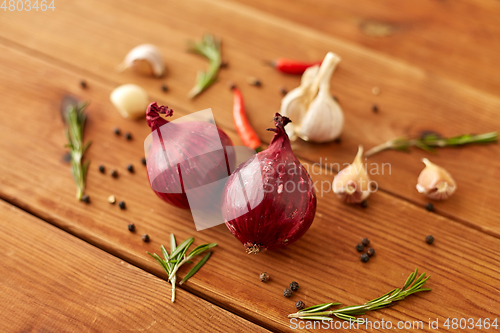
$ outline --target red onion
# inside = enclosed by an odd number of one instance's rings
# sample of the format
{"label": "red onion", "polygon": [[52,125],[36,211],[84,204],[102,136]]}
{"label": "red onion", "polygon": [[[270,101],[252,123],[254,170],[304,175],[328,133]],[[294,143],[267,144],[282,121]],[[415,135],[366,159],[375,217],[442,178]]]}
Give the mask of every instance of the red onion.
{"label": "red onion", "polygon": [[248,253],[257,253],[266,249],[270,250],[283,247],[294,242],[304,235],[312,223],[315,215],[316,207],[316,196],[313,183],[308,173],[295,156],[292,151],[289,139],[283,127],[291,120],[276,113],[274,120],[276,128],[267,129],[276,132],[268,148],[239,166],[229,178],[223,191],[222,212],[226,225],[235,237],[243,243]]}
{"label": "red onion", "polygon": [[[234,150],[230,150],[226,153],[225,146],[233,146],[230,138],[221,130],[211,123],[200,121],[184,122],[176,123],[168,121],[164,118],[173,116],[173,110],[165,106],[158,106],[155,101],[148,106],[146,118],[152,132],[152,143],[147,159],[148,178],[151,186],[155,193],[164,201],[178,207],[189,208],[195,202],[198,208],[205,203],[213,204],[213,188],[209,192],[204,186],[215,182],[229,176],[230,165],[234,164]],[[187,189],[189,193],[190,201],[186,193]]]}

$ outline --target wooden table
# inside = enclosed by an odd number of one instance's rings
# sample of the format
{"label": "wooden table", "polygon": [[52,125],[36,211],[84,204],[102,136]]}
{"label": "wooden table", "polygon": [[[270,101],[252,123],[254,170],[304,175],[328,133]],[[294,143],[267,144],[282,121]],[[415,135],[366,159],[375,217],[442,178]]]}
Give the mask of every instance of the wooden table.
{"label": "wooden table", "polygon": [[[431,292],[414,295],[393,307],[366,314],[370,321],[423,321],[423,331],[432,331],[427,322],[438,319],[441,330],[452,330],[452,318],[495,319],[500,317],[500,204],[500,146],[493,145],[441,150],[433,155],[414,149],[410,154],[388,151],[370,158],[369,163],[391,163],[391,174],[372,176],[381,189],[370,197],[368,208],[344,205],[331,193],[319,194],[316,220],[303,238],[286,249],[249,256],[223,224],[197,233],[190,212],[167,205],[155,196],[148,184],[145,167],[140,164],[144,139],[150,131],[144,121],[127,121],[118,114],[109,101],[109,93],[121,83],[137,83],[147,90],[152,100],[173,107],[176,117],[211,107],[217,123],[239,146],[232,119],[232,96],[225,83],[233,80],[244,92],[249,119],[265,143],[272,137],[266,130],[281,101],[280,87],[297,87],[300,78],[277,73],[262,62],[279,57],[316,60],[332,50],[343,58],[332,79],[332,90],[345,112],[346,124],[341,143],[317,144],[296,141],[293,149],[304,164],[310,164],[313,181],[331,181],[337,170],[330,170],[329,163],[350,163],[359,143],[368,148],[392,138],[431,129],[445,136],[500,130],[500,67],[497,63],[500,46],[500,2],[487,0],[357,1],[304,0],[80,1],[55,1],[55,11],[0,11],[0,227],[0,302],[0,327],[2,332],[233,331],[292,331],[295,326],[286,318],[299,298],[309,305],[332,301],[357,305],[399,286],[415,267],[433,276],[428,282]],[[61,97],[68,93],[90,102],[85,138],[94,142],[85,157],[91,160],[87,191],[92,201],[88,205],[74,200],[75,187],[68,163],[63,161],[65,138],[59,112]],[[196,243],[219,242],[206,266],[178,290],[177,302],[172,305],[166,275],[145,251],[158,252],[161,244],[168,246],[171,232],[180,240],[195,235]],[[194,101],[186,97],[198,70],[206,68],[206,61],[185,52],[186,40],[199,39],[207,30],[223,38],[223,56],[230,66],[220,72],[219,81]],[[458,183],[458,192],[448,201],[435,203],[435,213],[424,210],[427,200],[414,189],[424,156],[449,170]],[[144,41],[159,46],[169,70],[164,79],[139,77],[128,71],[118,73],[117,66],[130,49]],[[353,247],[364,237],[368,237],[377,254],[365,265]],[[289,300],[281,292],[293,280],[300,282],[300,290]],[[126,211],[109,204],[106,199],[111,193],[127,203]],[[118,180],[98,172],[99,164],[120,171]],[[132,142],[113,134],[114,126],[133,134]],[[263,83],[259,89],[245,83],[249,76],[258,77]],[[263,270],[272,276],[266,285],[257,278]],[[436,238],[432,247],[424,240],[430,233]],[[129,162],[135,165],[135,175],[125,171]],[[152,237],[147,245],[140,238],[145,232]],[[129,233],[126,225],[136,223],[136,233]],[[380,96],[371,94],[373,86],[380,87]],[[379,114],[371,112],[372,104],[378,104]],[[88,89],[81,89],[79,81],[86,80]],[[483,326],[474,331],[494,331]],[[170,90],[161,92],[163,82]],[[449,317],[450,328],[442,326]]]}

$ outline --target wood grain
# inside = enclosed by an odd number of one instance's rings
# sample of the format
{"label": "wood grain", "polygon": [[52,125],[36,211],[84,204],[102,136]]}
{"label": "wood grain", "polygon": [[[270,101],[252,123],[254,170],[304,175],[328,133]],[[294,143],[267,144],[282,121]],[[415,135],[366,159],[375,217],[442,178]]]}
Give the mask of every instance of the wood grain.
{"label": "wood grain", "polygon": [[0,200],[0,245],[2,278],[0,282],[0,302],[5,305],[0,313],[0,331],[5,332],[105,332],[132,331],[171,332],[206,331],[247,332],[268,332],[262,328],[183,291],[178,292],[175,304],[171,303],[168,291],[170,287],[167,283],[60,230]]}
{"label": "wood grain", "polygon": [[[55,13],[11,13],[2,19],[0,35],[4,42],[76,71],[83,77],[92,77],[113,84],[135,82],[146,88],[154,100],[164,101],[182,114],[211,107],[220,126],[233,131],[231,112],[232,98],[225,83],[231,80],[242,86],[250,120],[263,140],[268,141],[271,136],[264,129],[269,127],[271,115],[279,108],[280,99],[279,88],[283,85],[290,89],[298,84],[299,78],[274,73],[263,61],[285,55],[295,58],[316,59],[332,49],[344,58],[332,81],[332,92],[338,96],[347,118],[341,144],[312,144],[299,141],[294,144],[295,153],[310,161],[326,164],[351,162],[359,143],[368,148],[390,139],[404,135],[417,135],[423,131],[432,130],[446,136],[494,131],[500,129],[500,122],[497,116],[500,105],[498,97],[456,81],[450,80],[368,49],[236,3],[227,1],[161,2],[148,0],[140,3],[129,1],[125,5],[94,1],[79,2],[67,1]],[[500,153],[499,145],[440,150],[435,156],[414,150],[410,155],[395,152],[385,152],[368,160],[380,167],[384,163],[391,164],[391,174],[373,176],[381,189],[423,207],[428,201],[415,190],[416,179],[423,166],[420,160],[425,156],[449,170],[458,183],[458,191],[452,200],[435,204],[438,213],[495,236],[500,236],[500,209],[496,203],[500,187],[500,160],[491,158]],[[193,84],[197,71],[207,66],[201,58],[185,53],[186,40],[199,38],[206,31],[214,32],[224,39],[224,54],[231,66],[220,74],[220,81],[196,100],[190,102],[185,96]],[[139,78],[128,72],[118,74],[116,67],[128,50],[142,42],[150,42],[159,46],[168,64],[168,75],[162,80]],[[260,89],[245,85],[248,76],[260,77],[264,85]],[[370,91],[374,85],[381,88],[381,96],[373,96]],[[167,95],[160,91],[162,81],[171,89]],[[373,114],[370,109],[375,102],[379,106],[380,114]],[[32,38],[32,32],[42,26],[44,33]],[[111,109],[108,102],[105,107]]]}
{"label": "wood grain", "polygon": [[284,19],[297,23],[346,41],[357,44],[417,66],[433,75],[449,78],[493,94],[500,90],[500,69],[496,63],[500,45],[497,36],[500,32],[497,21],[500,14],[500,3],[493,1],[473,0],[445,1],[424,0],[417,3],[388,0],[367,3],[363,1],[340,1],[316,0],[312,2],[305,0],[288,1],[284,0],[273,1],[257,0],[235,0],[235,1]]}
{"label": "wood grain", "polygon": [[[294,302],[301,299],[308,305],[330,301],[339,301],[346,305],[357,304],[376,297],[402,284],[409,273],[417,267],[433,276],[428,285],[434,291],[412,297],[391,308],[368,314],[369,320],[426,320],[436,317],[442,322],[449,317],[495,318],[500,316],[500,295],[498,287],[500,272],[498,265],[500,240],[381,192],[374,195],[367,209],[342,205],[331,192],[319,193],[317,217],[311,228],[301,240],[286,249],[250,256],[245,254],[242,246],[223,225],[196,233],[190,212],[167,205],[159,200],[149,188],[145,172],[138,163],[143,154],[142,139],[150,132],[144,123],[124,120],[109,105],[108,96],[113,86],[93,79],[88,80],[89,90],[83,90],[77,85],[80,75],[7,47],[0,47],[0,70],[10,75],[0,82],[0,89],[6,98],[0,100],[2,110],[15,110],[0,122],[0,197],[27,210],[105,250],[162,278],[166,278],[160,267],[145,252],[158,252],[161,244],[168,245],[171,231],[181,240],[194,235],[197,243],[215,242],[219,244],[209,262],[183,287],[199,296],[228,310],[277,331],[292,331],[286,315],[294,311]],[[92,160],[88,178],[89,206],[74,199],[75,189],[69,166],[62,161],[64,140],[63,127],[58,114],[60,97],[68,93],[74,94],[91,101],[86,137],[94,142],[86,157]],[[377,253],[367,264],[362,264],[354,247],[362,237],[368,237]],[[282,297],[282,291],[293,279],[300,283],[300,290],[290,300]],[[333,176],[314,166],[310,172],[314,181],[331,182]],[[99,164],[120,170],[120,177],[116,180],[97,171]],[[105,201],[111,193],[127,203],[127,209],[123,211]],[[115,126],[132,133],[135,139],[129,142],[111,132]],[[263,284],[257,278],[263,270],[272,275],[269,283]],[[137,173],[131,175],[125,171],[125,165],[136,162]],[[434,235],[436,244],[429,246],[423,241],[428,234]],[[149,244],[142,243],[140,237],[144,232],[152,236]],[[131,221],[137,225],[137,233],[130,233],[126,227]],[[169,295],[168,290],[158,298],[163,299]],[[236,141],[234,132],[227,132]]]}

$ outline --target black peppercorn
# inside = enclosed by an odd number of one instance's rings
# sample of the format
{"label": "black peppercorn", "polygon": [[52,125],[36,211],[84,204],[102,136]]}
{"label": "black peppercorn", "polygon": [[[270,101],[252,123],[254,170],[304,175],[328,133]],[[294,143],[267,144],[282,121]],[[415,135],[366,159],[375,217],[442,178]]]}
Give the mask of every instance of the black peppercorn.
{"label": "black peppercorn", "polygon": [[235,89],[236,87],[235,83],[231,81],[229,83],[228,81],[228,86],[231,91]]}
{"label": "black peppercorn", "polygon": [[132,140],[132,135],[129,133],[125,133],[125,136],[126,140]]}
{"label": "black peppercorn", "polygon": [[105,169],[104,165],[100,165],[99,168],[99,172],[104,173],[105,173]]}
{"label": "black peppercorn", "polygon": [[282,95],[286,95],[288,92],[286,88],[286,86],[285,88],[284,86],[280,88],[280,92]]}
{"label": "black peppercorn", "polygon": [[90,198],[89,196],[85,194],[85,196],[84,194],[81,198],[81,202],[82,201],[86,203],[90,203]]}
{"label": "black peppercorn", "polygon": [[338,102],[338,100],[337,96],[333,95],[332,97],[334,100],[334,101]]}
{"label": "black peppercorn", "polygon": [[288,288],[287,288],[283,291],[283,295],[288,298],[292,296],[292,290]]}
{"label": "black peppercorn", "polygon": [[290,289],[293,291],[297,291],[299,288],[299,284],[296,282],[291,282],[290,285]]}
{"label": "black peppercorn", "polygon": [[425,205],[425,209],[430,212],[434,211],[434,207],[432,203],[428,202],[430,203],[428,203]]}
{"label": "black peppercorn", "polygon": [[142,158],[141,161],[142,164],[145,165],[147,164],[146,158]]}
{"label": "black peppercorn", "polygon": [[370,242],[367,238],[363,238],[361,241],[362,245],[366,246],[370,244]]}
{"label": "black peppercorn", "polygon": [[334,142],[338,144],[340,144],[342,141],[340,137],[334,140]]}
{"label": "black peppercorn", "polygon": [[260,275],[260,280],[265,283],[268,281],[269,281],[270,277],[268,273],[266,272],[262,272]]}
{"label": "black peppercorn", "polygon": [[425,240],[427,244],[432,244],[434,240],[434,237],[432,235],[428,235]]}
{"label": "black peppercorn", "polygon": [[117,127],[114,129],[114,133],[117,135],[120,135],[121,134],[121,130]]}
{"label": "black peppercorn", "polygon": [[227,68],[229,65],[228,61],[224,60],[222,61],[221,62],[219,67],[222,68]]}
{"label": "black peppercorn", "polygon": [[368,206],[368,202],[369,201],[365,200],[361,202],[361,207],[363,208],[367,208]]}
{"label": "black peppercorn", "polygon": [[144,234],[143,236],[142,234],[142,238],[143,242],[147,242],[146,243],[150,241],[150,238],[148,234]]}
{"label": "black peppercorn", "polygon": [[369,248],[366,253],[367,253],[369,257],[371,257],[375,254],[375,250],[373,248]]}
{"label": "black peppercorn", "polygon": [[135,230],[135,225],[134,223],[130,223],[128,226],[128,230],[131,232],[134,232]]}
{"label": "black peppercorn", "polygon": [[365,253],[360,256],[360,260],[363,262],[368,262],[369,258],[369,255],[366,253]]}
{"label": "black peppercorn", "polygon": [[372,110],[374,113],[378,113],[379,110],[377,105],[375,103],[372,107]]}
{"label": "black peppercorn", "polygon": [[130,164],[127,166],[127,170],[131,173],[134,173],[134,168],[132,164]]}
{"label": "black peppercorn", "polygon": [[120,209],[124,210],[126,207],[126,205],[124,201],[120,201],[119,204]]}
{"label": "black peppercorn", "polygon": [[251,85],[258,87],[260,87],[262,83],[261,82],[259,79],[252,77],[251,77],[247,79],[247,82]]}
{"label": "black peppercorn", "polygon": [[356,249],[358,252],[362,252],[364,249],[364,245],[360,243],[356,245]]}
{"label": "black peppercorn", "polygon": [[87,88],[87,84],[85,80],[81,80],[80,83],[81,88],[85,89]]}
{"label": "black peppercorn", "polygon": [[164,83],[161,87],[161,88],[163,92],[167,92],[168,90],[168,88]]}
{"label": "black peppercorn", "polygon": [[116,170],[112,170],[111,172],[111,176],[114,178],[117,178],[118,176],[118,172]]}
{"label": "black peppercorn", "polygon": [[300,300],[296,302],[295,305],[297,310],[302,310],[305,306],[304,302]]}

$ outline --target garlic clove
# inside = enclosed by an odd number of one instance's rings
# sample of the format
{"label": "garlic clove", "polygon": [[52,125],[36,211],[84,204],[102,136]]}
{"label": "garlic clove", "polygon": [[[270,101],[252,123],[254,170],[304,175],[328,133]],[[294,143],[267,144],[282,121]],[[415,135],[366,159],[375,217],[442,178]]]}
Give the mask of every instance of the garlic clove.
{"label": "garlic clove", "polygon": [[428,197],[435,200],[442,200],[446,199],[454,193],[457,187],[455,182],[449,173],[443,168],[431,162],[426,157],[422,161],[426,166],[419,175],[416,187],[419,193],[423,193]]}
{"label": "garlic clove", "polygon": [[303,102],[304,96],[303,90],[304,91],[303,87],[300,86],[290,91],[284,98],[283,98],[280,111],[281,115],[289,118],[293,120],[289,125],[285,127],[286,132],[292,142],[297,137],[296,132],[301,122],[307,111]]}
{"label": "garlic clove", "polygon": [[136,72],[143,75],[160,77],[163,76],[165,68],[163,60],[160,52],[154,45],[150,44],[141,44],[130,51],[126,56],[123,63],[121,65],[121,69],[132,68]]}
{"label": "garlic clove", "polygon": [[146,114],[146,110],[149,104],[149,99],[147,94],[145,90],[139,86],[134,84],[126,84],[120,86],[113,90],[110,96],[110,99],[112,103],[124,118],[138,118]]}
{"label": "garlic clove", "polygon": [[363,148],[360,144],[358,152],[352,164],[342,170],[334,177],[333,188],[334,193],[343,201],[350,204],[356,203],[360,203],[368,198],[371,193],[369,188],[370,180],[362,161],[363,153]]}
{"label": "garlic clove", "polygon": [[315,65],[310,67],[306,69],[302,75],[301,80],[300,86],[302,87],[306,87],[312,84],[319,71],[320,66],[319,65]]}

